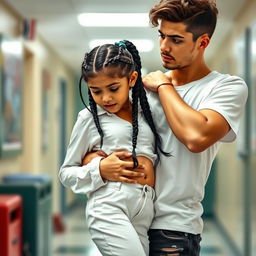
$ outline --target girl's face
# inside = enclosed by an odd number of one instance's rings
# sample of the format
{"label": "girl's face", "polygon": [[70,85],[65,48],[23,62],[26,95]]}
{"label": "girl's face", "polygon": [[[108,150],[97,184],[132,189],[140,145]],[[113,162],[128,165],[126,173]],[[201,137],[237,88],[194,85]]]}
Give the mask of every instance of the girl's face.
{"label": "girl's face", "polygon": [[97,76],[89,79],[88,82],[88,86],[94,100],[100,107],[111,113],[117,114],[120,110],[125,110],[130,107],[129,96],[129,89],[134,86],[137,79],[137,72],[134,71],[130,76],[128,80],[127,77],[120,78],[118,77],[111,77],[104,73],[104,71],[102,71],[97,74]]}

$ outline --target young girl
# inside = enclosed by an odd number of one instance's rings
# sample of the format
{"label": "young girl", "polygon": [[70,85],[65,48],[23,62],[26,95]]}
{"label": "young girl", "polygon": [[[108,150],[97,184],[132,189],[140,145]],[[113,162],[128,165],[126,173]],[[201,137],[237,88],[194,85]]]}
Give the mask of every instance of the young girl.
{"label": "young girl", "polygon": [[[80,94],[82,78],[87,82],[90,108],[86,108],[79,113],[78,118],[73,130],[64,163],[60,170],[59,176],[61,181],[65,186],[69,187],[76,193],[88,193],[88,200],[86,210],[86,216],[90,233],[93,240],[103,255],[115,256],[141,256],[149,254],[149,248],[147,232],[154,215],[153,201],[154,197],[154,166],[159,160],[159,152],[169,155],[161,150],[161,139],[156,131],[141,78],[141,61],[136,47],[130,41],[121,41],[115,44],[107,44],[94,48],[90,53],[86,54],[82,66],[82,76],[80,80]],[[144,166],[143,176],[135,178],[133,183],[107,181],[100,176],[100,167],[113,154],[118,155],[118,151],[124,151],[131,152],[131,168],[137,168],[139,164]],[[91,151],[102,150],[107,157],[96,157],[88,164],[83,166],[82,162],[85,155]],[[128,96],[132,87],[132,98]]]}

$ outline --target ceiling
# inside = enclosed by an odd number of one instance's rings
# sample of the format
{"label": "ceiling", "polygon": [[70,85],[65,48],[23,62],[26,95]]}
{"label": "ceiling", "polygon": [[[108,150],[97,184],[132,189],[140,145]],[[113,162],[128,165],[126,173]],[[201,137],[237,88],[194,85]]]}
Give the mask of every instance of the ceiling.
{"label": "ceiling", "polygon": [[[23,17],[29,19],[34,17],[37,21],[37,32],[52,48],[61,58],[74,72],[79,73],[82,60],[85,52],[89,50],[88,44],[91,39],[101,39],[116,38],[132,40],[133,39],[154,39],[154,48],[152,52],[146,53],[141,53],[142,61],[142,65],[149,71],[162,68],[159,54],[157,29],[151,27],[145,28],[84,28],[79,25],[77,19],[77,15],[83,12],[124,12],[133,13],[148,12],[150,7],[158,3],[158,0],[67,0],[4,0],[11,6]],[[207,59],[211,58],[218,47],[222,42],[223,38],[227,35],[232,28],[232,24],[234,19],[247,0],[217,0],[217,5],[220,12],[219,19],[216,30],[211,43],[207,50],[206,55]]]}

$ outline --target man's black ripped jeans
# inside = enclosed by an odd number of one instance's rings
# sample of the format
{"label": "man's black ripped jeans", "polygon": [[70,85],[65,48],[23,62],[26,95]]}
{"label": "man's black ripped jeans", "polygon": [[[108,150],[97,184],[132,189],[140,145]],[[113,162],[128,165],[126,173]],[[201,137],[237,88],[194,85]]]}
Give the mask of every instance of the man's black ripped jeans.
{"label": "man's black ripped jeans", "polygon": [[200,252],[200,247],[201,235],[195,235],[187,233],[167,230],[149,229],[150,252],[149,256],[199,256]]}

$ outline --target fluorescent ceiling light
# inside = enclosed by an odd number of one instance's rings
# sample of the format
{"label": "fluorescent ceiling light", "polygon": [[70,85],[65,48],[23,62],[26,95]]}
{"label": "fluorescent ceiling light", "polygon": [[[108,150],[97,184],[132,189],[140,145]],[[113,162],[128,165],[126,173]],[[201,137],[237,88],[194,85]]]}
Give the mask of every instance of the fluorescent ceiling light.
{"label": "fluorescent ceiling light", "polygon": [[83,13],[78,15],[78,21],[81,26],[90,27],[148,27],[149,25],[149,17],[148,13]]}
{"label": "fluorescent ceiling light", "polygon": [[[153,50],[154,46],[154,44],[152,40],[142,39],[131,39],[130,41],[134,44],[139,52],[149,52]],[[118,42],[122,39],[96,39],[89,42],[89,44],[90,49],[91,49],[99,45],[108,44],[108,43],[113,44],[116,42]]]}

